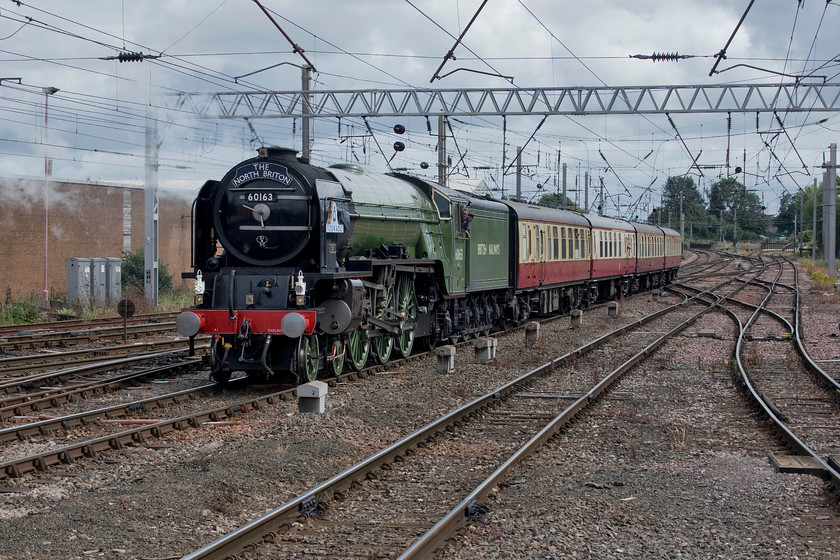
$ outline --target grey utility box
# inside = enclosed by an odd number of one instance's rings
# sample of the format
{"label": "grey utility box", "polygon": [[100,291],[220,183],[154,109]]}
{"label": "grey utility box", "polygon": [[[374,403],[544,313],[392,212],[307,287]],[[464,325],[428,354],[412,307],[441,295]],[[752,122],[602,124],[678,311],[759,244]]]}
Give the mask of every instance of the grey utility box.
{"label": "grey utility box", "polygon": [[121,272],[122,258],[106,258],[106,297],[109,302],[116,302],[122,299],[121,284]]}
{"label": "grey utility box", "polygon": [[92,297],[91,301],[95,304],[102,304],[106,303],[107,295],[106,270],[106,258],[91,258],[92,281],[91,283]]}
{"label": "grey utility box", "polygon": [[90,305],[92,289],[91,284],[92,278],[91,259],[83,258],[70,258],[66,260],[66,276],[67,302],[73,304],[78,304],[84,306]]}
{"label": "grey utility box", "polygon": [[68,303],[88,306],[92,304],[101,305],[117,302],[121,299],[121,276],[122,260],[118,258],[71,258],[66,260],[66,286]]}

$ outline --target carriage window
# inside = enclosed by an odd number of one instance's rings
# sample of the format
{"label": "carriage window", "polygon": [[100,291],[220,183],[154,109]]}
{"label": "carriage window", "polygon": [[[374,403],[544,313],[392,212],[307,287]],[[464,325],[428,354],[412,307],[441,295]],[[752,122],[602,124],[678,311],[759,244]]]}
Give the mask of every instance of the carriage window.
{"label": "carriage window", "polygon": [[576,227],[574,230],[574,259],[581,259],[580,252],[580,230]]}
{"label": "carriage window", "polygon": [[539,226],[536,226],[534,233],[536,247],[535,254],[535,261],[542,261],[542,251],[544,232]]}
{"label": "carriage window", "polygon": [[558,227],[553,225],[553,256],[554,260],[559,260],[559,248]]}
{"label": "carriage window", "polygon": [[526,224],[522,223],[521,226],[521,246],[520,250],[521,254],[521,261],[523,262],[527,261],[527,228]]}
{"label": "carriage window", "polygon": [[546,261],[552,261],[552,245],[553,241],[552,234],[552,228],[549,226],[547,226],[546,229],[547,242],[545,248],[546,255],[545,258]]}
{"label": "carriage window", "polygon": [[567,256],[567,243],[566,228],[561,226],[560,230],[561,234],[561,258],[566,260]]}
{"label": "carriage window", "polygon": [[533,226],[528,226],[528,248],[527,253],[529,261],[532,260],[534,253],[534,235]]}

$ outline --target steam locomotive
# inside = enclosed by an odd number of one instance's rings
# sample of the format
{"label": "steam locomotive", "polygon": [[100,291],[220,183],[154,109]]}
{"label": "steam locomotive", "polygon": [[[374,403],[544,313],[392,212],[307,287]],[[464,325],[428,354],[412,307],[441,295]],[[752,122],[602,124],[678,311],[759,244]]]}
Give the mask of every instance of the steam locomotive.
{"label": "steam locomotive", "polygon": [[321,371],[337,376],[345,367],[361,370],[370,358],[384,364],[395,354],[407,356],[418,348],[429,349],[440,343],[480,336],[536,315],[560,313],[664,285],[677,275],[682,247],[679,233],[670,229],[517,202],[476,196],[408,175],[370,173],[355,164],[337,164],[324,169],[299,160],[294,150],[263,146],[256,157],[236,165],[219,181],[206,181],[193,204],[192,271],[182,276],[195,278],[195,305],[179,314],[176,325],[182,335],[212,334],[210,357],[212,378],[225,383],[238,370],[253,378],[287,382],[313,381]]}

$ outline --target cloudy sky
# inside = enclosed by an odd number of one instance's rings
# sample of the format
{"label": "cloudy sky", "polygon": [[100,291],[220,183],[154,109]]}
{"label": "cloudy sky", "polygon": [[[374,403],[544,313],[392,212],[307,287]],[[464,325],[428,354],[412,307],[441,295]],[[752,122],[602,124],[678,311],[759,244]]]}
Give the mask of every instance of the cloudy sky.
{"label": "cloudy sky", "polygon": [[[195,192],[206,179],[218,179],[237,162],[250,157],[261,143],[301,148],[299,119],[209,119],[161,109],[177,92],[283,91],[300,90],[302,59],[253,0],[167,1],[118,1],[0,0],[0,176],[43,178],[45,153],[52,159],[52,174],[55,179],[143,184],[147,114],[160,123],[160,185]],[[748,6],[749,0],[634,1],[488,0],[442,73],[463,69],[429,84],[440,63],[483,0],[260,0],[315,67],[313,90],[440,88],[474,88],[781,83],[802,75],[804,83],[838,82],[840,5],[817,0],[756,0],[712,78],[708,74]],[[510,191],[516,179],[502,174],[502,159],[509,163],[517,146],[525,145],[523,194],[528,197],[558,188],[558,160],[566,165],[570,197],[581,199],[584,172],[608,189],[607,214],[642,218],[656,204],[666,177],[690,172],[702,190],[727,173],[727,144],[732,174],[736,165],[747,171],[738,178],[762,196],[769,211],[776,211],[780,195],[812,182],[840,128],[840,116],[830,113],[780,114],[782,125],[770,114],[732,114],[730,127],[725,114],[672,115],[673,127],[665,115],[551,116],[534,134],[541,117],[452,117],[448,150],[453,159],[452,178],[484,179],[492,188]],[[361,119],[315,119],[312,159],[317,166],[349,160],[385,172],[395,139],[393,124],[404,124],[406,149],[391,160],[391,166],[433,178],[438,155],[424,116],[368,120],[372,134]],[[657,52],[692,56],[675,62],[656,62],[629,57]],[[156,57],[139,62],[119,62],[120,52],[139,52]],[[690,168],[694,156],[702,171]],[[45,87],[59,90],[47,97]]]}

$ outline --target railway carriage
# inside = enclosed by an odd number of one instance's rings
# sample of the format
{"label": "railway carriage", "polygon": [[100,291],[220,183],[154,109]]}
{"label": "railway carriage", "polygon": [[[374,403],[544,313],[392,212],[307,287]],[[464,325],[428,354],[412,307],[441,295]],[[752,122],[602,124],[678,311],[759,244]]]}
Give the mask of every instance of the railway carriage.
{"label": "railway carriage", "polygon": [[682,238],[678,232],[669,228],[661,228],[665,237],[664,260],[663,268],[666,276],[666,282],[671,282],[676,276],[681,261],[682,251]]}
{"label": "railway carriage", "polygon": [[626,221],[597,216],[590,216],[593,241],[593,257],[591,263],[591,277],[599,283],[599,298],[604,299],[626,296],[631,290],[637,267],[636,252],[636,230],[632,224]]}
{"label": "railway carriage", "polygon": [[193,205],[193,271],[182,276],[195,278],[195,306],[184,310],[177,320],[178,331],[187,336],[211,334],[211,376],[225,383],[234,371],[244,371],[249,377],[298,382],[315,379],[320,371],[335,375],[347,367],[360,369],[371,359],[386,363],[394,353],[407,356],[419,346],[428,349],[439,343],[482,335],[537,314],[561,312],[663,283],[676,275],[681,248],[678,234],[670,230],[526,204],[479,197],[408,175],[369,173],[357,165],[341,164],[323,169],[301,161],[291,149],[261,148],[256,157],[238,164],[219,181],[206,181]]}
{"label": "railway carriage", "polygon": [[519,302],[512,315],[522,321],[531,313],[546,314],[565,311],[577,306],[588,297],[588,282],[590,278],[591,246],[590,224],[586,217],[579,213],[521,203],[506,201],[515,222],[512,245],[517,248],[512,266],[514,273],[513,284],[516,288]]}

